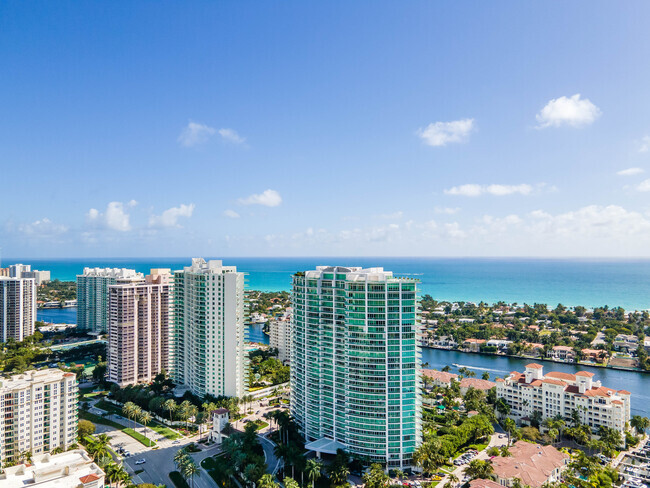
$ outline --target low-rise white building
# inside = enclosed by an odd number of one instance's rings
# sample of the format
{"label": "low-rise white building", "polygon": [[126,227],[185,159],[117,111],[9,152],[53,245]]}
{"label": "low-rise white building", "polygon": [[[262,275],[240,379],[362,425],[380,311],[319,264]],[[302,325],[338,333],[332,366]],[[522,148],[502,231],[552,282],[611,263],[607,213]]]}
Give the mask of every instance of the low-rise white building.
{"label": "low-rise white building", "polygon": [[58,447],[67,449],[76,442],[78,418],[77,406],[78,402],[78,388],[75,374],[65,372],[59,369],[48,369],[44,370],[34,370],[21,374],[14,375],[9,378],[0,378],[0,414],[4,420],[0,424],[0,459],[3,463],[18,460],[21,453],[29,452],[33,455],[47,453]]}
{"label": "low-rise white building", "polygon": [[594,373],[583,371],[573,374],[558,372],[543,373],[543,366],[533,363],[527,365],[524,373],[513,372],[505,379],[497,378],[497,397],[502,398],[511,406],[510,416],[517,421],[526,421],[532,418],[535,412],[539,412],[542,419],[553,418],[559,415],[570,421],[573,410],[579,413],[581,423],[589,426],[594,430],[601,426],[609,427],[622,432],[630,418],[631,393],[624,390],[615,390],[601,385],[600,381],[593,381]]}
{"label": "low-rise white building", "polygon": [[41,488],[104,488],[105,475],[101,468],[97,466],[85,451],[78,449],[55,455],[45,454],[34,456],[29,465],[23,464],[6,468],[0,476],[0,485],[4,488],[20,488],[37,485]]}

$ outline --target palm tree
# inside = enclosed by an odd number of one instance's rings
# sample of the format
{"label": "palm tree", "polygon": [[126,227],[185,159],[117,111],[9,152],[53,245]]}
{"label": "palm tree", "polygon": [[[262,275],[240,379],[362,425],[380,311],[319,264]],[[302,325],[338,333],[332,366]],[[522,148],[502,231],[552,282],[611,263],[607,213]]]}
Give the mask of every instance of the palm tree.
{"label": "palm tree", "polygon": [[454,486],[459,482],[459,478],[453,473],[451,473],[448,478],[448,482],[451,483],[452,486]]}
{"label": "palm tree", "polygon": [[502,445],[499,451],[501,456],[504,457],[508,457],[512,456],[512,453],[509,451],[508,446]]}
{"label": "palm tree", "polygon": [[169,412],[170,418],[170,424],[172,421],[172,413],[177,409],[177,405],[175,401],[172,399],[168,399],[163,403],[163,407]]}
{"label": "palm tree", "polygon": [[139,416],[139,422],[143,424],[145,437],[148,439],[147,430],[147,425],[152,419],[152,418],[151,414],[147,411],[142,411]]}
{"label": "palm tree", "polygon": [[644,434],[645,430],[650,427],[650,419],[638,415],[634,415],[630,421],[630,425],[640,434]]}
{"label": "palm tree", "polygon": [[122,410],[122,414],[125,415],[130,421],[135,415],[135,409],[138,408],[133,402],[127,402],[123,405]]}
{"label": "palm tree", "polygon": [[190,479],[192,484],[192,488],[194,488],[194,476],[199,475],[200,477],[200,470],[192,459],[188,456],[187,460],[181,468],[181,472],[182,476],[186,479]]}
{"label": "palm tree", "polygon": [[283,481],[285,486],[285,488],[300,488],[298,482],[293,479],[294,478],[289,477],[285,477]]}
{"label": "palm tree", "polygon": [[345,485],[347,483],[348,477],[350,473],[349,468],[345,464],[338,465],[334,464],[329,467],[331,468],[328,472],[332,485],[337,486]]}
{"label": "palm tree", "polygon": [[473,459],[469,464],[464,470],[465,475],[473,479],[494,479],[494,471],[491,463],[490,462],[477,459]]}
{"label": "palm tree", "polygon": [[183,464],[186,458],[188,458],[188,454],[185,448],[181,448],[175,454],[173,459],[177,469]]}
{"label": "palm tree", "polygon": [[510,445],[511,437],[512,433],[514,432],[516,428],[516,424],[514,420],[510,418],[506,418],[504,421],[503,426],[506,431],[508,435],[508,445]]}
{"label": "palm tree", "polygon": [[257,484],[257,488],[279,488],[279,484],[275,482],[275,479],[273,475],[269,474],[265,474],[258,480]]}
{"label": "palm tree", "polygon": [[305,469],[308,479],[311,483],[312,488],[314,488],[315,481],[319,479],[321,475],[322,466],[321,462],[315,459],[308,459],[306,463],[306,467]]}

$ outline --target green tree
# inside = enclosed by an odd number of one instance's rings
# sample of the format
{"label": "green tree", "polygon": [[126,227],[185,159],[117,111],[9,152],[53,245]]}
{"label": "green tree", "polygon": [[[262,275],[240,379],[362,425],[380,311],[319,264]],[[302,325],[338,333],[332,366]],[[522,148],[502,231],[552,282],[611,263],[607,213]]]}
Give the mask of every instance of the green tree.
{"label": "green tree", "polygon": [[96,429],[95,425],[91,422],[82,418],[78,423],[78,434],[80,438],[90,435],[94,434]]}
{"label": "green tree", "polygon": [[306,467],[305,471],[307,475],[308,479],[311,484],[312,488],[314,488],[315,481],[316,481],[321,477],[322,463],[315,459],[308,459],[306,463]]}
{"label": "green tree", "polygon": [[390,485],[390,480],[389,476],[385,473],[383,467],[379,464],[376,463],[371,465],[370,470],[363,475],[363,481],[366,488],[386,488]]}
{"label": "green tree", "polygon": [[172,421],[172,414],[176,411],[177,407],[176,403],[173,399],[169,399],[164,402],[163,407],[163,408],[169,412],[170,420],[171,423]]}
{"label": "green tree", "polygon": [[464,470],[464,474],[472,479],[494,479],[494,471],[491,463],[490,462],[478,459],[473,459]]}

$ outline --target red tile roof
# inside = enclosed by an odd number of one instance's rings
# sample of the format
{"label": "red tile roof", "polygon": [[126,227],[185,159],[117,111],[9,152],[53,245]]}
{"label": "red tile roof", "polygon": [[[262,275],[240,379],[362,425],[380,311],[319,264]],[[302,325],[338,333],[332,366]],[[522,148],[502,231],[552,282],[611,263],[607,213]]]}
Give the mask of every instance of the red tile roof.
{"label": "red tile roof", "polygon": [[526,364],[526,368],[538,369],[542,369],[543,367],[543,366],[536,363],[531,363],[527,365]]}
{"label": "red tile roof", "polygon": [[460,388],[468,388],[472,387],[476,389],[485,390],[489,390],[496,385],[496,383],[486,380],[475,378],[463,378],[460,383]]}
{"label": "red tile roof", "polygon": [[575,381],[576,379],[575,375],[573,374],[566,373],[554,371],[552,371],[545,374],[545,377],[563,380]]}
{"label": "red tile roof", "polygon": [[457,374],[435,370],[429,369],[423,369],[422,371],[424,375],[434,380],[438,380],[444,383],[450,383],[452,379],[458,378]]}
{"label": "red tile roof", "polygon": [[503,488],[503,486],[491,480],[481,479],[475,479],[470,482],[470,488]]}
{"label": "red tile roof", "polygon": [[595,376],[595,374],[590,372],[582,371],[576,373],[576,376],[591,377]]}
{"label": "red tile roof", "polygon": [[628,391],[624,390],[618,390],[618,393],[626,395],[630,395],[632,394]]}
{"label": "red tile roof", "polygon": [[79,478],[81,482],[81,483],[86,484],[100,479],[100,477],[94,474],[90,474]]}
{"label": "red tile roof", "polygon": [[543,446],[521,441],[519,441],[509,449],[512,455],[511,457],[495,457],[492,461],[494,472],[500,479],[508,479],[519,478],[523,484],[528,485],[534,488],[539,488],[546,482],[553,473],[554,470],[564,465],[569,456],[551,446]]}

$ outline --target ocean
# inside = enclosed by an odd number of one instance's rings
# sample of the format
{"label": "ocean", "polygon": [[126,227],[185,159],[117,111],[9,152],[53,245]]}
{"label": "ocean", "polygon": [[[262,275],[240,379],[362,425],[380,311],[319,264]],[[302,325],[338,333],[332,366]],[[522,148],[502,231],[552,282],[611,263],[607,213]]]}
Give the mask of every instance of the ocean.
{"label": "ocean", "polygon": [[[456,258],[442,258],[346,257],[310,258],[223,258],[224,264],[237,266],[240,271],[248,272],[248,289],[267,291],[289,290],[292,274],[298,271],[312,269],[318,265],[333,265],[375,267],[379,266],[392,271],[397,275],[420,279],[420,294],[429,294],[437,300],[525,303],[545,303],[553,307],[560,303],[566,306],[620,306],[628,310],[644,310],[650,308],[650,260],[568,259]],[[128,267],[146,273],[152,267],[179,269],[190,264],[190,258],[171,258],[35,259],[21,258],[17,259],[3,259],[3,266],[15,263],[31,264],[35,269],[50,270],[54,279],[75,280],[76,275],[82,273],[84,267]]]}

